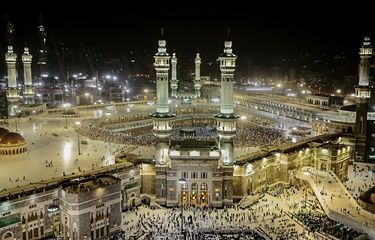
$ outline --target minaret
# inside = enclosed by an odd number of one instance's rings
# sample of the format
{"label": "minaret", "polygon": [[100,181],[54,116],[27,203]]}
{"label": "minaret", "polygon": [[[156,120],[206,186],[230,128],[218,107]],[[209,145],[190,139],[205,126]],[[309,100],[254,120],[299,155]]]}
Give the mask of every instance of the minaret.
{"label": "minaret", "polygon": [[47,65],[47,42],[46,44],[47,35],[45,29],[44,25],[43,27],[42,18],[40,14],[39,19],[38,32],[39,46],[37,59],[37,63],[39,74],[38,72],[38,77],[43,77],[48,76]]}
{"label": "minaret", "polygon": [[364,41],[359,53],[360,57],[359,72],[359,86],[367,86],[369,85],[370,67],[370,62],[372,54],[372,49],[370,41],[370,37],[366,36],[365,35],[364,40]]}
{"label": "minaret", "polygon": [[16,63],[17,55],[13,52],[13,48],[12,46],[8,46],[8,51],[5,55],[6,65],[7,63],[8,82],[8,86],[6,90],[7,99],[8,103],[8,117],[16,116],[19,111],[19,91],[17,87],[16,74]]}
{"label": "minaret", "polygon": [[170,163],[169,156],[169,137],[172,130],[171,121],[175,115],[169,112],[168,99],[168,73],[170,65],[170,57],[166,50],[166,42],[163,35],[163,29],[161,30],[162,36],[158,43],[159,45],[158,51],[154,57],[155,61],[154,64],[156,72],[156,82],[157,100],[156,113],[151,114],[154,123],[153,132],[156,138],[154,161],[155,159],[156,178],[155,182],[156,196],[156,201],[158,204],[165,205],[167,197],[167,191],[166,172],[167,168]]}
{"label": "minaret", "polygon": [[236,123],[238,116],[233,111],[233,84],[235,67],[235,63],[237,56],[232,53],[232,43],[229,38],[229,30],[227,38],[224,44],[224,53],[219,57],[221,74],[221,98],[220,113],[215,114],[217,131],[219,136],[221,154],[220,165],[223,170],[223,175],[227,177],[223,179],[223,205],[229,205],[233,204],[233,165],[234,161],[233,146],[233,141],[236,131]]}
{"label": "minaret", "polygon": [[34,104],[35,89],[32,84],[32,77],[31,68],[32,56],[29,52],[29,51],[28,47],[25,47],[24,50],[24,55],[23,53],[22,58],[24,73],[24,91],[23,95],[25,96],[25,104]]}
{"label": "minaret", "polygon": [[195,77],[194,82],[195,96],[196,98],[200,98],[201,96],[201,84],[200,69],[201,61],[200,54],[198,53],[196,54],[195,63]]}
{"label": "minaret", "polygon": [[173,55],[171,59],[172,69],[171,84],[170,84],[172,92],[171,91],[171,96],[175,98],[177,95],[178,84],[177,75],[177,60],[176,53],[173,53]]}
{"label": "minaret", "polygon": [[370,63],[372,52],[372,48],[370,42],[370,37],[364,37],[364,41],[359,53],[360,57],[359,72],[359,82],[357,86],[355,86],[356,98],[356,123],[355,128],[356,144],[355,151],[358,159],[359,158],[366,162],[368,161],[369,143],[366,139],[368,135],[367,126],[368,105],[371,95],[373,88],[369,83],[370,71]]}

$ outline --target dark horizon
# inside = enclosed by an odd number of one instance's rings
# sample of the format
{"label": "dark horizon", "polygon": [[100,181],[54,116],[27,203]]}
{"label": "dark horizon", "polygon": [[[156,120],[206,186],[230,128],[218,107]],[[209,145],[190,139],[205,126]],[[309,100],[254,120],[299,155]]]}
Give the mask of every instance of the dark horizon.
{"label": "dark horizon", "polygon": [[[119,55],[119,48],[145,50],[152,53],[156,50],[161,27],[165,28],[168,52],[175,50],[188,57],[193,57],[198,49],[207,58],[214,59],[222,51],[226,28],[230,27],[234,50],[244,58],[252,58],[259,59],[265,56],[301,54],[318,48],[327,53],[337,53],[344,52],[353,56],[357,54],[364,36],[368,31],[372,37],[370,17],[364,9],[360,18],[354,14],[355,8],[344,4],[335,7],[319,6],[305,6],[295,9],[292,4],[273,3],[271,7],[254,5],[254,8],[246,9],[238,5],[233,5],[233,11],[219,12],[218,6],[210,8],[206,6],[198,12],[193,11],[194,5],[171,12],[167,7],[162,14],[156,10],[152,11],[150,6],[141,7],[131,4],[128,9],[104,9],[64,11],[64,8],[52,11],[43,8],[25,13],[7,13],[10,21],[15,24],[17,45],[22,45],[25,41],[29,42],[36,38],[39,13],[41,15],[49,37],[54,36],[56,40],[63,42],[70,47],[78,46],[81,41],[86,45],[92,48],[105,51],[114,55]],[[1,43],[4,43],[4,12],[0,20],[2,28],[1,35]]]}

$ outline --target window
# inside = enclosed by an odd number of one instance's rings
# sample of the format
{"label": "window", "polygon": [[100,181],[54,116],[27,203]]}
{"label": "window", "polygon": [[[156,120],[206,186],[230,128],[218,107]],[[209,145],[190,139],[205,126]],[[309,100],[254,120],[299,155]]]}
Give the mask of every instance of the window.
{"label": "window", "polygon": [[188,172],[182,172],[181,176],[183,177],[181,178],[187,179],[188,177]]}
{"label": "window", "polygon": [[10,215],[11,212],[6,212],[1,215],[4,216]]}
{"label": "window", "polygon": [[207,179],[208,175],[208,173],[206,172],[201,172],[201,179]]}
{"label": "window", "polygon": [[198,178],[198,172],[191,172],[191,178],[194,179]]}
{"label": "window", "polygon": [[38,238],[39,237],[38,234],[38,228],[35,228],[34,231],[34,238]]}
{"label": "window", "polygon": [[38,205],[35,204],[34,205],[30,205],[29,208],[29,209],[34,208]]}

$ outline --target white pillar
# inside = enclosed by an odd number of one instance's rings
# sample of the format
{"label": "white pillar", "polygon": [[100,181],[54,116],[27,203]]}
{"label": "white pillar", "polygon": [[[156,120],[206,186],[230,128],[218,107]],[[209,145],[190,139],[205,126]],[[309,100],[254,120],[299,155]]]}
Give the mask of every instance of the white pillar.
{"label": "white pillar", "polygon": [[196,54],[195,63],[195,77],[194,84],[195,94],[196,98],[200,98],[201,94],[201,84],[200,69],[201,61],[200,54],[198,53]]}
{"label": "white pillar", "polygon": [[177,95],[178,84],[177,75],[177,60],[176,53],[173,53],[173,55],[171,59],[172,68],[171,81],[171,95],[172,97],[176,97]]}
{"label": "white pillar", "polygon": [[169,137],[172,129],[171,125],[171,121],[175,115],[169,112],[168,101],[168,72],[170,64],[169,62],[170,58],[169,54],[166,51],[166,40],[159,40],[159,45],[158,52],[154,55],[155,61],[154,65],[156,72],[156,77],[157,101],[156,112],[150,115],[154,118],[153,119],[154,123],[153,132],[157,140],[156,147],[156,164],[160,164],[163,165],[167,164],[168,154],[168,147]]}
{"label": "white pillar", "polygon": [[360,55],[359,74],[359,85],[362,86],[368,86],[369,84],[370,66],[370,62],[372,54],[372,48],[370,42],[370,37],[366,37],[368,36],[364,37],[364,41],[359,53]]}
{"label": "white pillar", "polygon": [[166,51],[166,41],[164,40],[159,40],[159,44],[158,53],[156,53],[154,57],[155,61],[154,66],[155,66],[156,74],[156,80],[157,88],[156,86],[157,94],[157,103],[156,112],[159,113],[169,113],[168,100],[168,73],[170,65],[169,60],[170,60],[170,56],[169,55]]}
{"label": "white pillar", "polygon": [[12,117],[17,115],[19,111],[19,91],[17,87],[16,74],[16,63],[17,55],[13,52],[13,48],[12,46],[8,46],[8,51],[5,55],[6,65],[7,63],[8,83],[8,87],[6,91],[7,98],[8,102],[8,116]]}
{"label": "white pillar", "polygon": [[22,55],[22,59],[24,71],[24,89],[25,103],[28,104],[34,104],[34,100],[35,90],[32,84],[32,75],[31,68],[32,56],[29,52],[29,50],[26,46],[24,49],[24,54]]}
{"label": "white pillar", "polygon": [[5,55],[7,67],[8,77],[8,88],[12,88],[13,89],[17,88],[16,75],[16,63],[17,55],[13,52],[13,48],[12,46],[8,46],[8,51]]}
{"label": "white pillar", "polygon": [[237,56],[232,53],[232,41],[225,41],[225,46],[224,53],[219,57],[221,74],[221,100],[220,113],[225,114],[233,114],[233,85],[235,66],[235,61]]}

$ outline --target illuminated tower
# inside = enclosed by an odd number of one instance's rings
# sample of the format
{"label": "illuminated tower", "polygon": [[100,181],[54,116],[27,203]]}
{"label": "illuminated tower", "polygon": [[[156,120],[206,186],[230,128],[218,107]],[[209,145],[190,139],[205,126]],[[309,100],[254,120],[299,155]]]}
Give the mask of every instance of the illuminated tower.
{"label": "illuminated tower", "polygon": [[171,59],[172,71],[171,82],[170,87],[171,85],[171,95],[172,97],[176,97],[177,93],[178,84],[177,75],[177,58],[175,53],[173,53],[173,55]]}
{"label": "illuminated tower", "polygon": [[37,60],[37,63],[39,71],[38,75],[42,77],[46,77],[48,76],[47,65],[47,47],[46,40],[47,36],[46,33],[45,28],[42,23],[42,19],[40,14],[39,19],[38,33],[39,45]]}
{"label": "illuminated tower", "polygon": [[31,64],[32,60],[32,56],[29,52],[29,50],[26,46],[24,49],[24,54],[22,55],[22,59],[24,71],[24,91],[23,95],[25,96],[25,104],[34,104],[35,89],[33,86],[32,81]]}
{"label": "illuminated tower", "polygon": [[8,115],[9,117],[16,116],[19,111],[19,91],[17,87],[16,74],[16,63],[17,55],[13,52],[13,48],[12,46],[8,46],[8,51],[5,55],[5,58],[7,66],[8,80],[8,86],[6,90],[7,99],[8,103]]}
{"label": "illuminated tower", "polygon": [[158,43],[159,47],[157,52],[154,57],[155,61],[154,64],[156,72],[156,81],[157,101],[156,112],[151,115],[153,119],[154,126],[153,127],[153,133],[156,137],[155,154],[155,158],[156,178],[155,182],[156,196],[156,200],[159,204],[164,205],[166,204],[166,193],[167,195],[166,186],[166,172],[168,164],[170,164],[169,157],[169,137],[172,130],[171,125],[171,121],[175,115],[169,112],[168,99],[168,73],[170,65],[170,57],[166,50],[166,39],[164,41],[163,28],[161,38]]}
{"label": "illuminated tower", "polygon": [[358,160],[367,161],[370,147],[369,144],[369,139],[366,139],[372,134],[368,134],[367,127],[368,102],[369,102],[373,88],[369,83],[370,71],[370,63],[372,52],[372,48],[370,42],[370,37],[365,36],[364,41],[359,53],[360,57],[359,72],[359,82],[357,86],[355,86],[356,98],[356,122],[355,126],[356,144],[355,150]]}
{"label": "illuminated tower", "polygon": [[220,145],[221,155],[220,164],[223,169],[223,173],[225,177],[223,177],[223,205],[231,205],[233,202],[233,164],[234,160],[233,147],[233,141],[236,131],[236,121],[238,117],[233,111],[233,84],[235,67],[235,63],[237,56],[232,53],[232,43],[229,38],[229,30],[227,38],[224,44],[224,53],[219,57],[221,74],[221,98],[220,113],[215,115],[216,121],[216,125],[220,141]]}
{"label": "illuminated tower", "polygon": [[201,59],[199,53],[196,54],[195,63],[195,77],[194,82],[195,96],[196,98],[200,98],[201,94],[201,82],[200,71]]}

